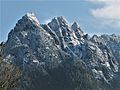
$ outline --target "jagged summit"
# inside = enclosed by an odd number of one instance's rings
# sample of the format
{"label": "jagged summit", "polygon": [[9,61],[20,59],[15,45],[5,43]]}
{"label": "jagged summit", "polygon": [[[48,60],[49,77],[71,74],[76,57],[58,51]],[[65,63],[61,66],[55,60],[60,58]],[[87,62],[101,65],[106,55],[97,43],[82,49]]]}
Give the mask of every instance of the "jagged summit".
{"label": "jagged summit", "polygon": [[78,38],[81,38],[84,34],[79,25],[77,22],[74,22],[71,27],[72,29],[75,33]]}
{"label": "jagged summit", "polygon": [[[22,17],[17,23],[13,30],[11,30],[8,36],[8,39],[3,48],[4,60],[13,64],[20,68],[25,74],[26,75],[25,79],[26,87],[24,83],[23,85],[25,89],[25,90],[29,90],[30,86],[32,89],[30,90],[86,90],[112,90],[116,86],[113,82],[118,82],[118,86],[120,82],[120,73],[119,69],[120,61],[120,36],[112,35],[103,35],[99,36],[95,35],[91,38],[88,34],[84,35],[84,33],[81,29],[77,22],[74,22],[71,26],[65,18],[61,16],[59,17],[53,18],[48,24],[44,24],[40,25],[39,22],[35,16],[34,13],[28,13]],[[93,84],[97,85],[94,89]],[[108,85],[111,87],[109,88],[104,85]],[[103,89],[104,87],[109,89]],[[114,90],[119,90],[118,88]],[[24,89],[20,89],[18,90],[22,90]]]}
{"label": "jagged summit", "polygon": [[17,21],[15,28],[14,26],[14,29],[11,30],[8,36],[8,40],[10,36],[11,38],[11,34],[15,34],[19,32],[20,34],[21,32],[23,36],[26,36],[27,32],[27,31],[32,30],[36,30],[34,31],[39,30],[34,28],[40,28],[40,24],[34,13],[30,12],[31,13],[27,13],[23,16],[22,17],[19,21],[18,19],[18,23]]}
{"label": "jagged summit", "polygon": [[60,26],[68,26],[68,22],[64,16],[58,16],[60,17],[55,17],[51,20],[52,21],[47,24],[53,23],[54,23],[54,22]]}
{"label": "jagged summit", "polygon": [[28,25],[29,26],[34,25],[39,27],[40,25],[40,24],[34,13],[30,12],[31,13],[27,13],[17,22],[16,27],[18,26],[22,27]]}
{"label": "jagged summit", "polygon": [[63,26],[67,26],[68,24],[68,23],[64,16],[57,17],[58,20],[60,25]]}
{"label": "jagged summit", "polygon": [[39,21],[38,20],[33,12],[29,12],[31,13],[28,13],[24,16],[22,17],[25,17],[29,19],[33,22],[38,26],[40,25]]}
{"label": "jagged summit", "polygon": [[78,28],[80,28],[79,24],[77,22],[73,22],[72,26]]}
{"label": "jagged summit", "polygon": [[26,17],[37,24],[38,25],[39,25],[39,21],[38,20],[33,12],[29,12],[31,13],[28,13],[24,16]]}

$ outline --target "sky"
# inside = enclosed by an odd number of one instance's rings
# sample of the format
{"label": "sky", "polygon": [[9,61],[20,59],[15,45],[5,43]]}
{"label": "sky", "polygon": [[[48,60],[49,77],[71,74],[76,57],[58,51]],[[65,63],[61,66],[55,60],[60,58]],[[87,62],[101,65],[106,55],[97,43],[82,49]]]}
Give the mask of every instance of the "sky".
{"label": "sky", "polygon": [[74,21],[78,22],[82,30],[86,33],[91,34],[89,35],[98,34],[98,35],[105,34],[115,34],[120,35],[120,0],[0,0],[0,42],[2,41],[6,41],[7,39],[8,33],[9,33],[11,29],[13,29],[17,21],[24,15],[28,12],[34,12],[36,16],[41,24],[47,23],[49,21],[54,17],[60,16],[64,16],[71,25]]}

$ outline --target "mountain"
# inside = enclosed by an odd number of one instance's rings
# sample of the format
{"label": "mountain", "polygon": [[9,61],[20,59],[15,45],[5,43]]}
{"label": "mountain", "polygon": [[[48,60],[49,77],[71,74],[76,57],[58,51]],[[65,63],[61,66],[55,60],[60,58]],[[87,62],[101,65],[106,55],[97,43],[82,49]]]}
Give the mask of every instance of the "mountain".
{"label": "mountain", "polygon": [[[102,36],[93,35],[92,37],[88,34],[84,34],[77,22],[74,22],[71,26],[68,22],[63,16],[53,18],[50,23],[44,24],[40,24],[36,17],[35,17],[34,13],[28,13],[22,17],[16,24],[16,26],[12,29],[8,35],[8,40],[4,43],[1,44],[1,54],[2,60],[1,58],[2,63],[1,62],[0,64],[4,63],[6,63],[4,67],[7,65],[11,65],[16,68],[11,72],[11,77],[14,77],[14,72],[18,71],[21,72],[20,75],[16,75],[20,78],[14,79],[16,80],[12,81],[16,83],[14,87],[2,87],[4,83],[0,84],[1,88],[1,90],[119,90],[120,86],[119,87],[120,81],[120,72],[119,68],[120,64],[120,35],[114,35],[116,34],[108,35],[100,35]],[[3,72],[0,72],[0,74],[4,79],[4,76],[2,76]],[[8,85],[12,84],[12,83],[8,81]],[[0,82],[3,79],[1,78]]]}

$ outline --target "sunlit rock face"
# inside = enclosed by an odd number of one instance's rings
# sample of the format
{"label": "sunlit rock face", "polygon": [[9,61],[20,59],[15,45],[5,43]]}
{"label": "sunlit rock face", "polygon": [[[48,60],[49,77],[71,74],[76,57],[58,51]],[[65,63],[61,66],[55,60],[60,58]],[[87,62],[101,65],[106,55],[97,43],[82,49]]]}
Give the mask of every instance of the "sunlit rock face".
{"label": "sunlit rock face", "polygon": [[[24,16],[17,22],[15,27],[10,32],[8,36],[8,40],[5,43],[3,51],[4,56],[4,60],[5,62],[9,62],[13,64],[18,66],[24,73],[24,78],[23,78],[26,82],[21,89],[26,90],[66,90],[106,90],[114,90],[118,90],[120,86],[116,86],[114,83],[115,81],[118,85],[120,82],[119,70],[120,58],[120,36],[114,35],[100,35],[102,36],[93,35],[91,38],[88,34],[84,34],[77,22],[74,22],[71,26],[69,23],[63,16],[53,18],[49,23],[41,25],[34,14],[35,13],[28,13]],[[96,85],[91,85],[94,83]],[[104,84],[100,84],[103,83],[104,81]]]}

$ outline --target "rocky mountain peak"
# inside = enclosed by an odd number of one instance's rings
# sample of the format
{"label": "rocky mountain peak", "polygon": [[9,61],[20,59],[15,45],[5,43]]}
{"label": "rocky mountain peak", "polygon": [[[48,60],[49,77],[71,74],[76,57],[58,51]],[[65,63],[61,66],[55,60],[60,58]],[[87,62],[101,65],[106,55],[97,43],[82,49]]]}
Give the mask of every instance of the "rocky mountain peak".
{"label": "rocky mountain peak", "polygon": [[[113,78],[120,78],[119,76],[116,77],[116,73],[119,73],[120,53],[120,37],[115,35],[103,35],[99,36],[95,35],[91,38],[88,34],[84,35],[84,34],[77,22],[74,22],[71,26],[63,16],[53,18],[52,21],[47,24],[40,25],[39,22],[34,13],[28,13],[22,17],[17,23],[15,27],[10,32],[8,36],[8,39],[4,46],[3,50],[4,58],[7,62],[10,62],[21,68],[26,75],[31,75],[32,70],[36,73],[36,69],[39,73],[40,71],[39,75],[33,75],[40,84],[41,85],[45,86],[44,88],[48,87],[51,89],[44,89],[46,90],[83,90],[81,87],[80,83],[84,82],[83,84],[82,86],[86,85],[86,82],[89,82],[89,80],[97,80],[93,83],[99,82],[98,81],[103,83],[103,82],[108,85],[112,85]],[[36,87],[33,88],[33,90],[39,90],[44,87],[37,85],[41,88],[40,89],[36,89]],[[88,79],[85,83],[82,77],[86,77],[84,79]],[[90,90],[85,87],[84,90]],[[91,89],[94,90],[100,90],[101,88],[99,89]],[[65,87],[63,83],[67,83]],[[56,88],[57,87],[60,87],[60,89],[56,89]],[[42,80],[40,76],[44,77],[44,80],[42,77]],[[67,88],[70,86],[72,89]],[[34,86],[35,84],[36,80],[33,84]],[[74,86],[75,82],[77,84]],[[94,81],[90,81],[90,83],[92,82]],[[56,87],[53,86],[57,85]]]}
{"label": "rocky mountain peak", "polygon": [[75,29],[80,28],[79,24],[77,22],[73,22],[72,27],[77,28]]}
{"label": "rocky mountain peak", "polygon": [[19,20],[18,21],[16,24],[16,27],[15,25],[14,30],[25,30],[23,29],[24,27],[28,28],[35,27],[39,27],[40,26],[39,22],[34,13],[30,12],[32,13],[28,13],[26,14]]}
{"label": "rocky mountain peak", "polygon": [[39,26],[39,22],[34,13],[33,12],[29,12],[31,13],[28,13],[24,16],[22,16],[28,19],[35,23],[38,27]]}
{"label": "rocky mountain peak", "polygon": [[79,25],[77,22],[74,22],[71,27],[72,29],[75,33],[78,38],[81,38],[84,34]]}
{"label": "rocky mountain peak", "polygon": [[66,19],[64,18],[66,17],[61,16],[56,18],[58,19],[60,25],[62,26],[66,26],[64,27],[68,26],[68,23]]}

